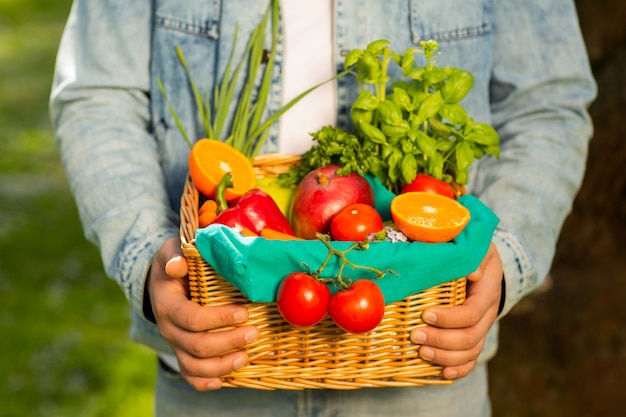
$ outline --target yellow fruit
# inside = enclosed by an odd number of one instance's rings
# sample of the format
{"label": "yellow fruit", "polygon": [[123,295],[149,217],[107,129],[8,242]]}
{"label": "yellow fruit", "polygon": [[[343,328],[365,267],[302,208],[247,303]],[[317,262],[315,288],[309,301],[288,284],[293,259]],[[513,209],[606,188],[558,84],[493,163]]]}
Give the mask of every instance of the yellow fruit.
{"label": "yellow fruit", "polygon": [[289,214],[291,203],[295,190],[291,188],[286,188],[279,185],[277,177],[262,177],[261,178],[257,178],[256,187],[268,193],[274,200],[284,215],[288,216]]}

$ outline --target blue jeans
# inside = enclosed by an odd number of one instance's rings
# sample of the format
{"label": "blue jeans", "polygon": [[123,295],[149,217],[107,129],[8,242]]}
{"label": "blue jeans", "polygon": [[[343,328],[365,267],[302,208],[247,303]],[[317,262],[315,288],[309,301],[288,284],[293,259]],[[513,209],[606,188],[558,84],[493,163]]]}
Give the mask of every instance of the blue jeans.
{"label": "blue jeans", "polygon": [[320,417],[341,416],[374,417],[387,416],[400,417],[407,416],[418,417],[422,416],[453,417],[489,417],[491,413],[491,406],[488,394],[488,383],[487,366],[481,363],[466,377],[450,385],[432,385],[420,387],[378,388],[343,391],[335,390],[273,391],[255,390],[240,388],[225,388],[215,391],[201,393],[192,388],[176,373],[171,372],[159,366],[155,397],[156,417],[232,416],[239,417],[251,416],[258,417]]}

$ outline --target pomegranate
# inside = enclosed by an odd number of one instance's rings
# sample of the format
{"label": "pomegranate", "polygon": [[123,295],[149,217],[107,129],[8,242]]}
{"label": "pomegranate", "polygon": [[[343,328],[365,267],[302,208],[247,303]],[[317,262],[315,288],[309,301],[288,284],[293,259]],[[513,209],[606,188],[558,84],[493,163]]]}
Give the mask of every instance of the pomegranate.
{"label": "pomegranate", "polygon": [[307,239],[316,239],[316,233],[327,233],[333,216],[343,208],[351,204],[359,203],[374,205],[373,191],[365,178],[353,172],[348,175],[338,175],[337,171],[340,167],[336,165],[326,165],[312,171],[305,176],[298,186],[294,194],[290,217],[293,229],[297,236]]}

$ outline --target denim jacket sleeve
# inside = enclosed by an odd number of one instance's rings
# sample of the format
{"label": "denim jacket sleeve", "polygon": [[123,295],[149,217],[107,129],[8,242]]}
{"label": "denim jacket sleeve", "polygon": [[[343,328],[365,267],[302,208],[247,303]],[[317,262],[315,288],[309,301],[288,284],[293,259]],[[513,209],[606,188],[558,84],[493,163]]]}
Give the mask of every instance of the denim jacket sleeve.
{"label": "denim jacket sleeve", "polygon": [[135,312],[141,314],[145,279],[152,258],[165,239],[178,236],[178,215],[172,208],[165,187],[164,173],[161,166],[158,145],[150,131],[149,76],[151,5],[149,1],[127,2],[120,0],[79,0],[74,2],[60,46],[51,99],[51,116],[58,146],[87,238],[99,247],[107,275],[118,281]]}
{"label": "denim jacket sleeve", "polygon": [[494,47],[490,90],[492,123],[501,136],[501,158],[497,160],[485,158],[477,165],[474,192],[500,216],[502,226],[495,232],[494,242],[502,259],[505,273],[506,294],[502,314],[506,314],[519,300],[539,286],[549,271],[562,225],[582,181],[592,125],[586,109],[596,95],[596,86],[590,69],[573,2],[568,0],[544,1],[494,1]]}

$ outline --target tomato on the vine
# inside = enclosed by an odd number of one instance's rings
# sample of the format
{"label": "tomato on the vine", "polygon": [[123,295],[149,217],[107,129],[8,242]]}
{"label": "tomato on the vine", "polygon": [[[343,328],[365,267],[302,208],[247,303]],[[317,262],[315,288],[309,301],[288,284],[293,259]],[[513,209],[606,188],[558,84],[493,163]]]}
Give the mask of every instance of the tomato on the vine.
{"label": "tomato on the vine", "polygon": [[366,333],[378,326],[382,320],[384,313],[385,306],[383,294],[377,284],[367,279],[363,279],[355,282],[348,288],[339,291],[332,296],[328,306],[330,317],[339,327],[348,332],[355,333]]}
{"label": "tomato on the vine", "polygon": [[326,315],[328,311],[328,306],[331,295],[329,288],[322,282],[316,279],[309,274],[302,272],[293,272],[285,277],[282,281],[278,289],[277,296],[277,306],[280,313],[287,322],[298,327],[310,327],[315,325],[321,321]]}
{"label": "tomato on the vine", "polygon": [[426,174],[418,173],[413,181],[402,188],[402,193],[417,191],[429,192],[439,194],[453,199],[455,198],[454,191],[451,185],[443,181]]}
{"label": "tomato on the vine", "polygon": [[351,204],[343,208],[333,216],[330,225],[330,233],[333,240],[344,241],[362,241],[366,239],[368,235],[382,230],[383,226],[383,222],[380,215],[372,205],[357,203]]}

